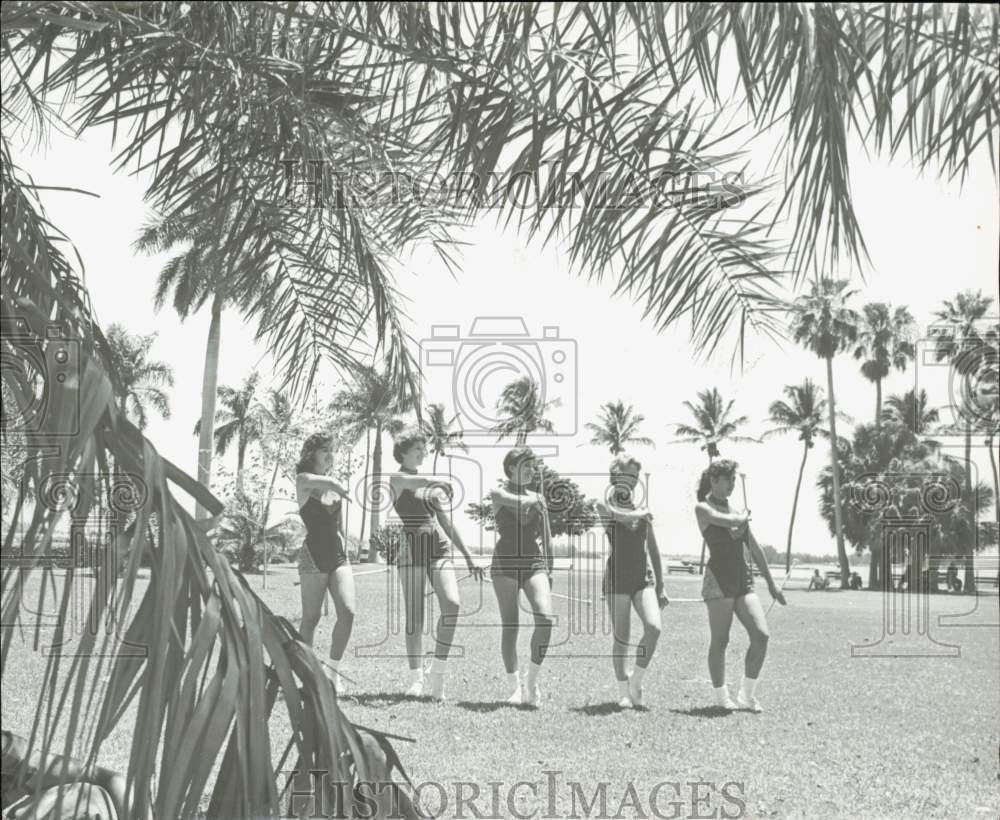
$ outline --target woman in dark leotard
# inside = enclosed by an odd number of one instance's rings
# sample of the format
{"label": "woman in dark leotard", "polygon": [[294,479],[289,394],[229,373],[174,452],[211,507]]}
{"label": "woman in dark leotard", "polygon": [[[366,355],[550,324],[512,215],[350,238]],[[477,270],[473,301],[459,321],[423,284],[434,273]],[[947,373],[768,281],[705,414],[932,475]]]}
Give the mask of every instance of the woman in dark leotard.
{"label": "woman in dark leotard", "polygon": [[[764,612],[754,589],[751,561],[756,563],[767,583],[771,596],[784,606],[786,601],[774,582],[762,551],[750,531],[748,510],[737,514],[731,511],[727,500],[735,488],[736,462],[721,460],[710,465],[702,474],[697,494],[696,517],[710,554],[703,583],[702,596],[708,608],[711,634],[708,662],[717,705],[727,709],[743,708],[758,712],[762,710],[754,694],[758,677],[766,655],[769,633]],[[731,699],[725,681],[725,653],[734,612],[749,634],[750,644],[745,657],[744,676],[735,704]]]}
{"label": "woman in dark leotard", "polygon": [[[506,483],[490,493],[497,537],[491,564],[491,576],[501,615],[501,652],[508,679],[506,702],[539,706],[541,697],[538,678],[550,640],[554,621],[551,600],[551,536],[545,502],[541,494],[526,489],[535,477],[538,466],[533,452],[525,446],[509,450],[503,461]],[[519,590],[523,590],[531,606],[535,624],[531,640],[531,659],[523,687],[520,678],[517,645],[519,626]]]}
{"label": "woman in dark leotard", "polygon": [[342,687],[339,671],[341,660],[352,631],[355,612],[355,590],[353,574],[344,545],[341,522],[341,505],[347,501],[347,493],[337,482],[325,474],[332,465],[332,436],[318,433],[312,435],[304,442],[296,472],[296,489],[299,511],[306,528],[306,538],[299,555],[299,569],[303,615],[300,631],[306,643],[312,646],[315,630],[320,620],[322,605],[328,589],[334,601],[337,618],[331,641],[329,666],[333,669],[332,679],[339,692]]}
{"label": "woman in dark leotard", "polygon": [[445,671],[460,608],[460,596],[447,541],[441,537],[437,527],[443,529],[448,538],[464,555],[471,577],[482,580],[483,570],[476,566],[445,510],[450,509],[452,492],[449,484],[417,475],[417,469],[426,456],[426,437],[418,431],[407,431],[394,442],[393,454],[400,466],[400,473],[390,476],[390,489],[393,506],[403,526],[397,563],[405,602],[406,642],[410,673],[410,685],[405,694],[413,696],[424,694],[423,650],[422,646],[426,583],[430,583],[437,597],[441,612],[437,625],[435,656],[429,676],[429,694],[436,700],[443,700]]}
{"label": "woman in dark leotard", "polygon": [[[633,499],[641,467],[639,460],[621,453],[613,459],[609,468],[609,487],[604,501],[596,505],[604,524],[611,551],[606,567],[604,585],[613,631],[613,666],[619,689],[619,705],[624,708],[642,705],[642,681],[657,645],[661,630],[660,609],[670,603],[663,589],[661,560],[652,525],[652,514],[644,507],[636,509]],[[643,636],[637,648],[635,667],[630,675],[626,670],[626,655],[629,648],[632,607],[636,611],[643,625]]]}

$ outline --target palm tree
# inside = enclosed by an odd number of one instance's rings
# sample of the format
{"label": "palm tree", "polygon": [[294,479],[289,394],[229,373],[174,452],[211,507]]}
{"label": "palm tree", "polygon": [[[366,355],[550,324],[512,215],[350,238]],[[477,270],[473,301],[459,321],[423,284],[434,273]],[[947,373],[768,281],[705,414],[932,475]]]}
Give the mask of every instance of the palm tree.
{"label": "palm tree", "polygon": [[[247,450],[250,445],[261,440],[264,432],[264,421],[268,411],[257,400],[256,393],[261,375],[254,369],[247,377],[239,389],[223,386],[218,387],[218,394],[222,406],[215,419],[219,424],[214,433],[216,452],[220,457],[225,455],[234,441],[237,447],[236,488],[238,493],[243,494],[243,472]],[[197,436],[202,430],[200,418],[193,430]]]}
{"label": "palm tree", "polygon": [[984,333],[984,341],[990,352],[982,357],[979,371],[976,377],[976,385],[974,390],[970,390],[976,405],[977,414],[982,422],[986,436],[984,443],[989,454],[993,479],[993,503],[997,526],[998,537],[1000,537],[1000,480],[997,463],[997,440],[1000,435],[1000,327],[992,327]]}
{"label": "palm tree", "polygon": [[882,418],[882,382],[893,367],[901,372],[905,370],[908,361],[914,359],[915,349],[912,339],[915,329],[915,321],[906,307],[898,307],[892,312],[888,304],[875,302],[867,304],[862,308],[862,317],[854,354],[855,360],[863,360],[861,371],[864,377],[876,385],[876,400],[875,423],[880,426]]}
{"label": "palm tree", "polygon": [[727,404],[716,387],[697,393],[697,405],[687,401],[683,403],[695,418],[696,426],[680,423],[673,424],[676,434],[682,437],[673,443],[701,443],[700,449],[707,452],[710,463],[721,454],[717,445],[723,441],[760,443],[757,438],[735,435],[738,429],[748,423],[747,415],[731,419],[730,414],[735,401],[731,399]]}
{"label": "palm tree", "polygon": [[786,551],[786,573],[790,571],[791,561],[792,537],[803,472],[809,450],[814,446],[814,439],[818,436],[829,438],[830,432],[824,425],[824,415],[826,408],[826,402],[822,397],[822,390],[809,379],[805,379],[800,385],[788,385],[784,387],[784,392],[790,403],[779,400],[772,403],[769,409],[769,419],[774,427],[763,434],[763,438],[797,432],[799,438],[804,444],[803,454],[794,495]]}
{"label": "palm tree", "polygon": [[[964,469],[966,498],[972,498],[972,474],[971,449],[973,430],[979,423],[979,411],[971,388],[983,371],[984,363],[990,360],[991,347],[982,324],[985,316],[992,306],[992,299],[979,292],[966,291],[956,295],[955,300],[945,300],[942,309],[934,313],[938,321],[930,330],[936,360],[948,362],[954,376],[951,384],[953,407],[957,412],[956,426],[962,426],[965,438]],[[965,588],[969,593],[976,590],[973,556],[975,535],[977,531],[975,505],[969,503],[969,526],[967,531],[971,540],[965,547]]]}
{"label": "palm tree", "polygon": [[496,406],[498,422],[490,431],[497,434],[499,441],[508,436],[515,436],[516,446],[524,446],[528,435],[539,430],[552,433],[555,426],[545,417],[545,413],[554,401],[543,401],[539,384],[529,376],[522,376],[504,387]]}
{"label": "palm tree", "polygon": [[940,445],[926,436],[939,421],[939,413],[937,409],[928,407],[928,400],[926,392],[923,388],[917,393],[915,388],[904,393],[890,396],[886,399],[881,421],[890,421],[904,426],[917,436],[922,442],[935,449]]}
{"label": "palm tree", "polygon": [[596,423],[587,423],[585,427],[594,434],[590,444],[609,447],[613,456],[623,452],[629,444],[648,446],[656,446],[651,438],[636,435],[639,425],[646,419],[642,414],[633,413],[632,405],[626,406],[620,401],[609,402],[601,406],[601,415]]}
{"label": "palm tree", "polygon": [[[47,397],[51,411],[39,414],[37,434],[24,437],[29,460],[51,455],[45,442],[60,441],[57,458],[80,500],[72,524],[86,536],[82,523],[113,504],[115,514],[93,548],[101,553],[95,568],[101,579],[80,602],[95,624],[114,623],[113,628],[83,631],[70,669],[62,670],[60,651],[49,653],[44,676],[63,675],[63,686],[77,704],[94,704],[86,755],[93,761],[107,736],[125,720],[143,740],[132,743],[128,774],[134,786],[128,794],[112,795],[117,817],[146,817],[155,804],[157,815],[182,816],[196,813],[205,795],[210,816],[277,816],[280,812],[279,784],[268,725],[275,709],[286,709],[294,724],[300,708],[311,716],[308,737],[296,733],[285,749],[328,769],[330,776],[356,782],[356,765],[378,778],[393,777],[395,757],[384,736],[358,729],[342,715],[320,661],[286,620],[276,616],[218,551],[208,532],[218,524],[224,507],[209,490],[171,463],[121,411],[108,374],[113,365],[83,286],[57,242],[58,233],[45,219],[32,189],[19,179],[4,142],[0,179],[5,250],[0,265],[0,322],[25,321],[26,342],[42,348],[53,343],[42,332],[55,321],[78,346],[69,347],[69,378],[50,380]],[[44,559],[66,512],[60,505],[37,505],[20,546],[33,563]],[[25,584],[4,585],[1,658],[6,675]],[[50,714],[52,729],[74,737],[81,711],[38,690],[37,711]],[[29,407],[35,399],[32,380],[4,379],[15,407]],[[28,740],[43,758],[63,747],[52,731],[36,729]],[[59,611],[68,613],[70,597],[82,593],[71,570],[56,586]],[[119,494],[109,462],[124,476],[144,476],[138,493]],[[215,781],[206,780],[207,771],[176,752],[183,737],[188,739],[192,755],[217,767]],[[176,494],[185,493],[212,513],[207,522],[195,522]],[[46,490],[46,477],[26,470],[25,481],[35,495]],[[155,567],[147,583],[136,584],[138,570],[147,561]],[[5,361],[16,353],[5,334],[0,340]],[[161,750],[147,738],[160,738],[170,767],[160,768]],[[55,776],[66,786],[73,778],[65,772]],[[414,817],[403,789],[404,814]],[[246,697],[229,697],[244,685]],[[126,647],[142,645],[143,653],[130,652]]]}
{"label": "palm tree", "polygon": [[[698,405],[685,400],[684,405],[689,409],[696,421],[696,426],[680,423],[674,425],[676,434],[683,437],[671,443],[681,443],[702,442],[700,449],[707,452],[710,465],[720,454],[718,446],[720,441],[749,442],[759,443],[758,439],[736,435],[736,431],[748,422],[748,416],[743,416],[733,419],[729,417],[735,400],[725,403],[717,387],[697,393]],[[706,543],[703,538],[698,572],[703,572],[705,560]]]}
{"label": "palm tree", "polygon": [[169,399],[161,385],[174,386],[174,374],[170,365],[162,361],[149,359],[149,351],[157,336],[156,332],[146,335],[130,334],[122,325],[115,323],[108,328],[106,335],[118,383],[117,390],[120,410],[125,417],[131,412],[139,429],[144,430],[147,424],[146,404],[150,402],[164,419],[170,419]]}
{"label": "palm tree", "polygon": [[[262,528],[267,528],[271,503],[280,467],[289,458],[288,445],[295,432],[295,415],[287,395],[271,389],[267,394],[267,404],[262,407],[263,433],[259,439],[265,456],[273,459],[274,464],[266,494],[260,503]],[[263,583],[266,588],[268,576],[270,540],[264,538]]]}
{"label": "palm tree", "polygon": [[[393,773],[390,754],[375,747],[341,714],[315,657],[215,552],[203,522],[194,522],[172,493],[182,491],[215,515],[218,500],[164,458],[128,420],[116,426],[107,359],[93,352],[99,334],[86,288],[57,242],[63,234],[43,216],[37,189],[16,169],[7,140],[15,134],[42,141],[61,113],[46,101],[68,98],[76,134],[110,125],[119,142],[118,167],[144,174],[148,202],[166,218],[193,211],[193,224],[219,219],[219,270],[233,271],[232,293],[251,292],[262,271],[270,274],[269,290],[254,303],[260,333],[293,389],[307,393],[321,360],[348,368],[371,360],[371,344],[384,352],[395,379],[413,381],[413,368],[387,263],[405,244],[429,240],[447,263],[453,212],[406,201],[365,209],[349,197],[338,210],[286,207],[288,181],[275,172],[283,160],[375,176],[387,169],[415,178],[426,168],[453,179],[464,169],[480,180],[545,169],[556,156],[587,186],[605,174],[652,181],[731,166],[714,136],[732,117],[680,104],[700,92],[710,102],[729,95],[732,72],[719,68],[733,54],[750,125],[788,126],[775,166],[786,160],[791,171],[781,204],[796,207],[790,266],[757,221],[693,202],[682,192],[633,222],[636,211],[595,206],[524,210],[519,197],[503,204],[529,237],[567,242],[578,274],[598,277],[615,267],[621,293],[645,294],[645,311],[662,328],[691,317],[697,350],[713,352],[726,329],[768,327],[770,288],[777,271],[845,253],[860,262],[864,246],[853,208],[847,140],[858,133],[867,148],[909,152],[919,167],[955,176],[967,172],[976,147],[998,141],[992,96],[966,90],[993,87],[999,15],[994,7],[969,5],[930,10],[905,4],[863,4],[681,5],[667,13],[661,4],[483,4],[459,22],[419,4],[78,4],[5,3],[0,6],[0,30],[17,34],[4,39],[0,183],[4,252],[0,257],[4,315],[63,322],[83,347],[79,393],[57,384],[50,399],[63,411],[82,401],[88,412],[51,469],[89,468],[106,478],[109,459],[149,478],[149,506],[158,517],[162,563],[146,585],[134,585],[136,561],[125,563],[120,612],[133,613],[120,632],[140,636],[147,656],[114,665],[106,687],[98,689],[88,660],[71,666],[63,684],[68,697],[57,702],[42,686],[37,707],[75,728],[78,703],[99,703],[98,727],[85,745],[95,759],[108,732],[139,701],[128,772],[135,798],[118,816],[141,815],[155,774],[159,815],[193,814],[203,794],[210,794],[209,816],[255,816],[279,811],[268,721],[275,708],[310,717],[311,731],[292,735],[296,753],[337,782],[384,779]],[[45,510],[23,541],[26,554],[42,557],[56,524]],[[4,613],[20,612],[21,584],[4,586]],[[40,728],[29,741],[45,755],[56,741]],[[740,197],[761,199],[762,184],[741,185]],[[248,697],[229,698],[232,680],[246,681]],[[153,551],[141,525],[133,548]],[[191,754],[175,755],[181,735],[195,745]],[[60,656],[53,652],[45,674],[55,680]],[[13,631],[3,629],[4,668]],[[523,136],[523,151],[500,150]],[[106,604],[95,591],[91,604],[103,614]],[[206,436],[215,410],[203,414]],[[148,741],[163,737],[164,755]],[[202,394],[215,401],[214,382]]]}
{"label": "palm tree", "polygon": [[[335,449],[333,475],[340,480],[345,488],[353,488],[353,477],[358,468],[366,463],[368,456],[367,452],[362,456],[355,456],[354,452],[357,444],[357,440],[346,437],[354,431],[342,431],[339,435],[335,435],[334,440]],[[349,541],[351,503],[343,506],[343,527],[345,535],[345,542]],[[364,533],[362,526],[361,538]]]}
{"label": "palm tree", "polygon": [[457,413],[449,422],[446,418],[444,405],[439,403],[427,405],[427,415],[420,425],[422,432],[427,438],[428,444],[434,456],[433,467],[433,473],[438,472],[436,468],[438,457],[446,454],[451,449],[457,449],[467,453],[468,448],[463,441],[463,430],[453,430],[452,426],[458,418]]}
{"label": "palm tree", "polygon": [[[203,371],[201,415],[195,432],[199,437],[198,462],[198,478],[206,487],[211,483],[212,441],[217,439],[214,429],[218,391],[218,372],[221,343],[223,309],[231,303],[246,313],[267,288],[267,277],[261,276],[252,287],[246,287],[250,279],[240,279],[241,269],[218,245],[219,238],[228,232],[230,219],[207,218],[203,215],[190,213],[149,221],[134,243],[134,250],[143,253],[160,253],[174,250],[180,244],[189,243],[189,248],[169,258],[159,273],[154,296],[154,310],[159,313],[169,296],[178,315],[183,321],[201,309],[207,301],[211,299],[210,318]],[[207,512],[200,506],[196,508],[196,517],[204,518]]]}
{"label": "palm tree", "polygon": [[216,540],[219,547],[227,556],[235,561],[238,570],[243,573],[254,572],[262,564],[264,572],[263,583],[265,587],[269,557],[273,549],[284,550],[290,546],[290,533],[294,532],[287,518],[268,526],[263,516],[263,507],[259,501],[247,495],[237,493],[227,508],[227,513],[218,527]]}
{"label": "palm tree", "polygon": [[[406,425],[400,416],[408,411],[411,402],[398,383],[394,382],[388,369],[376,370],[370,367],[361,371],[348,389],[339,392],[331,403],[331,410],[336,413],[348,439],[357,440],[363,432],[366,436],[366,459],[370,453],[370,464],[366,461],[365,472],[366,488],[364,494],[365,502],[369,499],[368,482],[371,481],[370,539],[366,562],[378,562],[378,553],[372,538],[379,530],[381,513],[382,483],[382,437],[384,432],[396,436]],[[365,521],[363,517],[360,537],[363,544]]]}
{"label": "palm tree", "polygon": [[838,441],[836,429],[836,411],[833,378],[833,358],[837,353],[847,349],[856,341],[860,316],[846,305],[846,301],[855,292],[846,290],[848,281],[825,278],[812,283],[809,294],[797,297],[791,307],[791,332],[796,342],[804,346],[826,362],[829,424],[836,538],[841,574],[841,588],[849,588],[849,566],[844,541],[842,514],[842,498],[836,452]]}

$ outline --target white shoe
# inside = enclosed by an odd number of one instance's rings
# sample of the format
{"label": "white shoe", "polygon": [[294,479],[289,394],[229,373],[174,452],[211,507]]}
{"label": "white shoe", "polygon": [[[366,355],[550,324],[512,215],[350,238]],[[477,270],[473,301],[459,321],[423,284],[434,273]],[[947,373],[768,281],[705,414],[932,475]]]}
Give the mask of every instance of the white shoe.
{"label": "white shoe", "polygon": [[536,683],[534,688],[527,688],[526,696],[523,698],[522,703],[538,708],[540,706],[542,697],[540,686]]}
{"label": "white shoe", "polygon": [[720,703],[717,699],[713,705],[715,708],[719,708],[731,711],[735,710],[738,708],[737,704],[733,701],[729,692],[727,687],[725,697]]}
{"label": "white shoe", "polygon": [[736,699],[736,703],[739,708],[756,713],[761,713],[763,710],[760,704],[755,696],[752,696],[748,699],[744,697],[742,692],[738,692]]}
{"label": "white shoe", "polygon": [[635,704],[633,702],[630,696],[622,696],[618,702],[618,706],[623,709],[629,709],[633,708]]}
{"label": "white shoe", "polygon": [[514,705],[520,705],[523,701],[522,688],[521,684],[519,684],[514,690],[503,702]]}
{"label": "white shoe", "polygon": [[635,686],[630,680],[629,687],[629,697],[634,707],[641,707],[643,704],[643,694],[641,686]]}
{"label": "white shoe", "polygon": [[428,676],[429,688],[429,693],[434,700],[443,702],[446,698],[444,692],[444,673],[438,673],[434,672]]}
{"label": "white shoe", "polygon": [[413,682],[405,692],[405,695],[409,697],[419,697],[423,695],[424,691],[424,680],[421,678]]}

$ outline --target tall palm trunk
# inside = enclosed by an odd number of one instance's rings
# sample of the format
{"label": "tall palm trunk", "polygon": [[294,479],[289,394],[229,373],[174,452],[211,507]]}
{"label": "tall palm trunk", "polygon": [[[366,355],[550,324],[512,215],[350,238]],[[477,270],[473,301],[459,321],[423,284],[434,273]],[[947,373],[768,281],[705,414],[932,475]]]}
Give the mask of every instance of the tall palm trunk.
{"label": "tall palm trunk", "polygon": [[[127,419],[126,404],[127,395],[122,395],[119,400],[119,407],[122,419]],[[112,473],[117,483],[120,477],[120,472],[118,464],[118,459],[114,457],[111,457],[112,469]]]}
{"label": "tall palm trunk", "polygon": [[[705,562],[706,542],[703,537],[701,548],[701,553],[699,565],[699,574],[703,574]],[[709,461],[711,466],[713,461],[713,457],[709,449]]]}
{"label": "tall palm trunk", "polygon": [[237,492],[242,495],[244,491],[244,470],[246,443],[242,432],[240,432],[237,453],[237,460],[236,483]]}
{"label": "tall palm trunk", "polygon": [[876,433],[880,435],[881,429],[881,420],[882,394],[881,379],[877,379],[875,383],[876,385],[876,414],[875,419]]}
{"label": "tall palm trunk", "polygon": [[868,590],[874,590],[880,587],[881,577],[879,569],[882,559],[881,543],[877,544],[874,540],[869,545],[869,555],[870,559],[868,579]]}
{"label": "tall palm trunk", "polygon": [[369,492],[368,487],[370,479],[371,447],[371,432],[369,428],[366,432],[365,463],[362,506],[361,523],[359,538],[359,552],[364,542],[367,520],[367,504],[369,497]]}
{"label": "tall palm trunk", "polygon": [[837,461],[837,443],[835,398],[833,382],[832,357],[826,357],[829,400],[828,404],[831,438],[831,465],[833,482],[835,526],[838,558],[840,566],[841,578],[841,589],[849,589],[849,566],[844,541],[841,507],[841,493],[838,462]]}
{"label": "tall palm trunk", "polygon": [[280,458],[276,458],[275,464],[269,484],[268,493],[263,505],[263,510],[261,523],[266,527],[269,514],[269,510],[280,463]]}
{"label": "tall palm trunk", "polygon": [[807,444],[804,448],[803,458],[800,465],[800,469],[796,486],[791,514],[786,551],[786,575],[790,572],[791,562],[791,552],[793,531],[802,479],[809,448]]}
{"label": "tall palm trunk", "polygon": [[[202,402],[198,457],[198,480],[205,488],[210,487],[212,459],[212,453],[221,333],[221,314],[223,298],[220,294],[216,294],[213,299],[211,310],[211,319],[207,343],[203,377]],[[196,519],[208,518],[208,513],[200,504],[196,504]]]}
{"label": "tall palm trunk", "polygon": [[[283,448],[283,441],[275,458],[275,464],[269,484],[267,495],[263,503],[263,509],[261,521],[262,530],[266,530],[267,526],[270,505],[281,459],[281,452]],[[265,538],[263,546],[263,585],[266,589],[268,575],[269,557],[269,544]]]}
{"label": "tall palm trunk", "polygon": [[381,485],[382,435],[382,421],[376,421],[375,432],[375,438],[372,457],[372,506],[370,514],[370,521],[369,544],[366,559],[367,563],[378,563],[378,554],[374,539],[380,525],[381,502],[383,489]]}
{"label": "tall palm trunk", "polygon": [[965,569],[964,589],[968,592],[976,592],[974,561],[974,547],[977,535],[976,506],[973,502],[972,483],[971,443],[972,437],[972,430],[971,419],[966,423],[965,448],[965,497],[968,501],[970,533],[970,539],[967,545],[966,553],[964,557]]}
{"label": "tall palm trunk", "polygon": [[[343,537],[345,550],[349,550],[349,521],[350,503],[342,503],[343,519]],[[345,475],[345,488],[350,495],[351,490],[351,482],[352,474],[349,468]],[[351,454],[348,452],[348,469],[350,466]]]}
{"label": "tall palm trunk", "polygon": [[986,442],[989,454],[993,478],[993,483],[994,495],[993,500],[995,515],[998,527],[998,533],[1000,533],[1000,480],[998,480],[998,468],[996,459],[995,444],[995,440],[992,436]]}

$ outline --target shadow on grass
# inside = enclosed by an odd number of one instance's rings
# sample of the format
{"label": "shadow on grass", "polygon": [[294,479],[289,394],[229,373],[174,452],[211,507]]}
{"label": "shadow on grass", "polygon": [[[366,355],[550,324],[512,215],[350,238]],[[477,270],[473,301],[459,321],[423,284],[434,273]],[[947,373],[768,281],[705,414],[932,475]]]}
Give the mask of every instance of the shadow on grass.
{"label": "shadow on grass", "polygon": [[429,695],[408,695],[404,693],[366,693],[352,694],[346,691],[340,699],[357,703],[361,705],[391,705],[405,702],[434,703],[434,699]]}
{"label": "shadow on grass", "polygon": [[735,713],[736,710],[731,710],[718,706],[702,706],[700,707],[693,707],[686,709],[670,709],[669,712],[692,717],[702,717],[711,718],[726,717]]}
{"label": "shadow on grass", "polygon": [[521,711],[536,711],[535,707],[528,704],[513,704],[502,701],[482,702],[459,701],[454,704],[457,707],[473,712],[486,713],[498,711],[507,709]]}
{"label": "shadow on grass", "polygon": [[592,716],[600,716],[629,711],[649,711],[644,707],[633,708],[620,706],[617,702],[610,701],[604,703],[587,705],[580,707],[571,707],[570,711]]}

